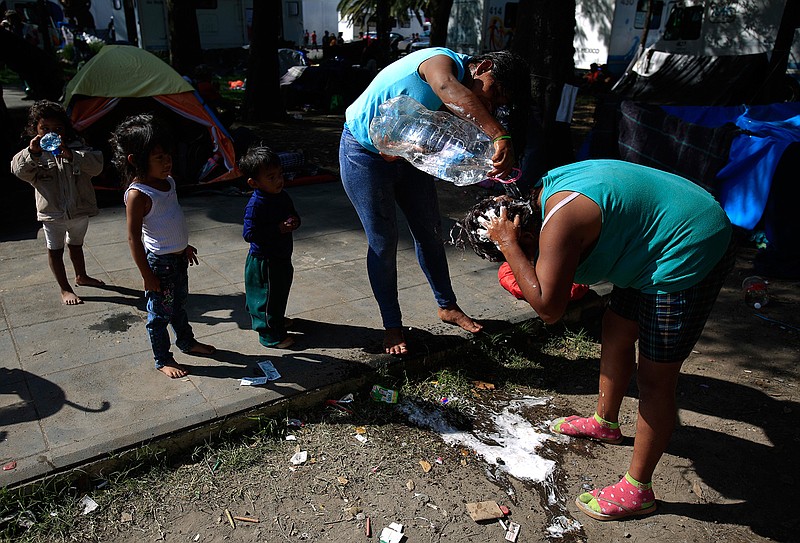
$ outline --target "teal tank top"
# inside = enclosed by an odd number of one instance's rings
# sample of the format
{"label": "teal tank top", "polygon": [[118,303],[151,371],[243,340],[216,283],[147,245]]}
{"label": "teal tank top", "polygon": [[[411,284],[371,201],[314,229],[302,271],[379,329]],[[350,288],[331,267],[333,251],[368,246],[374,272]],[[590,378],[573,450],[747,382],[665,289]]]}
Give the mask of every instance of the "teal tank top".
{"label": "teal tank top", "polygon": [[543,215],[546,201],[552,195],[560,191],[578,192],[595,202],[600,208],[602,220],[601,232],[595,247],[579,265],[574,278],[575,283],[593,284],[604,280],[623,288],[634,288],[646,293],[673,293],[694,286],[707,276],[726,251],[732,234],[732,229],[726,214],[710,193],[684,178],[655,169],[627,162],[611,160],[591,160],[567,165],[550,171],[543,179],[542,200]]}
{"label": "teal tank top", "polygon": [[469,57],[446,48],[436,47],[421,50],[402,57],[379,72],[367,88],[347,109],[345,115],[345,125],[359,143],[372,152],[379,153],[371,141],[368,134],[370,121],[379,114],[378,106],[387,100],[402,95],[409,95],[430,110],[437,110],[442,106],[442,102],[427,82],[423,80],[418,71],[419,65],[426,60],[437,55],[447,55],[455,61],[457,68],[457,80],[463,81],[467,61]]}

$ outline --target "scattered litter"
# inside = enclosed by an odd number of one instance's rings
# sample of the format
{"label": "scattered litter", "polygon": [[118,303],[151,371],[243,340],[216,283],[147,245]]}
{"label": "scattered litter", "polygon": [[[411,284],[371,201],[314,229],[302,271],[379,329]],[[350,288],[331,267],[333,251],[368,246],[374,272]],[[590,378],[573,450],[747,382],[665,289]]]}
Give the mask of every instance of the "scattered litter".
{"label": "scattered litter", "polygon": [[430,463],[425,460],[420,460],[419,463],[425,473],[431,472],[432,466]]}
{"label": "scattered litter", "polygon": [[467,503],[466,506],[467,511],[471,518],[476,522],[481,521],[502,518],[504,514],[499,505],[493,501],[486,501],[480,502]]}
{"label": "scattered litter", "polygon": [[14,470],[17,466],[17,462],[15,461],[11,461],[4,465],[3,464],[2,470],[5,471],[9,471]]}
{"label": "scattered litter", "polygon": [[121,514],[120,521],[124,523],[132,522],[133,518],[132,514],[127,512],[122,512]]}
{"label": "scattered litter", "polygon": [[349,393],[337,401],[340,403],[351,403],[354,401],[354,397],[352,393]]}
{"label": "scattered litter", "polygon": [[257,518],[240,516],[233,516],[232,518],[237,521],[247,522],[252,523],[258,523],[261,521]]}
{"label": "scattered litter", "polygon": [[564,534],[574,531],[580,530],[582,527],[581,523],[573,519],[569,519],[562,515],[563,516],[558,516],[553,519],[554,524],[546,528],[546,530],[550,537],[558,538],[562,538]]}
{"label": "scattered litter", "polygon": [[304,424],[301,420],[294,418],[289,418],[291,419],[287,419],[287,426],[290,427],[303,428]]}
{"label": "scattered litter", "polygon": [[243,377],[240,382],[240,386],[260,386],[268,383],[269,379],[266,377]]}
{"label": "scattered litter", "polygon": [[380,543],[400,543],[404,537],[403,531],[404,529],[403,525],[395,522],[392,522],[389,526],[384,528],[381,533],[379,539]]}
{"label": "scattered litter", "polygon": [[499,505],[500,509],[503,513],[505,515],[510,515],[510,509],[507,507],[503,505]]}
{"label": "scattered litter", "polygon": [[365,534],[367,538],[371,538],[371,522],[370,517],[366,517]]}
{"label": "scattered litter", "polygon": [[437,457],[435,460],[435,463],[442,465],[443,463],[443,459],[441,457]]}
{"label": "scattered litter", "polygon": [[85,496],[80,500],[79,505],[83,506],[82,513],[80,514],[85,515],[94,511],[100,507],[98,503],[88,496]]}
{"label": "scattered litter", "polygon": [[496,389],[494,384],[481,381],[473,381],[472,383],[474,387],[475,388],[479,390],[492,390]]}
{"label": "scattered litter", "polygon": [[517,539],[520,531],[521,525],[513,521],[510,521],[505,536],[505,540],[514,543]]}
{"label": "scattered litter", "polygon": [[446,397],[442,397],[440,400],[440,402],[442,405],[446,405],[449,401],[450,400]]}
{"label": "scattered litter", "polygon": [[200,539],[200,535],[198,532],[198,535],[197,533],[193,539],[194,542],[198,542]]}
{"label": "scattered litter", "polygon": [[391,404],[396,404],[398,400],[398,394],[396,390],[389,389],[378,385],[374,385],[371,390],[371,395],[372,399],[376,401],[380,401]]}
{"label": "scattered litter", "polygon": [[106,480],[102,480],[95,484],[95,488],[97,489],[101,489],[107,486],[108,485],[108,481]]}
{"label": "scattered litter", "polygon": [[330,399],[332,400],[326,400],[325,405],[333,407],[339,410],[348,414],[354,414],[353,410],[341,404],[340,400],[336,400]]}
{"label": "scattered litter", "polygon": [[290,435],[286,435],[285,440],[288,441],[296,441],[297,439],[295,435],[289,434]]}
{"label": "scattered litter", "polygon": [[414,481],[409,479],[406,484],[406,488],[410,491],[412,491],[415,489],[415,485]]}
{"label": "scattered litter", "polygon": [[235,530],[236,526],[232,516],[229,510],[227,508],[223,511],[231,527]]}
{"label": "scattered litter", "polygon": [[342,485],[347,485],[349,481],[346,477],[342,476],[337,476],[337,481]]}
{"label": "scattered litter", "polygon": [[299,465],[305,463],[308,458],[308,451],[298,451],[290,458],[290,462],[295,465]]}
{"label": "scattered litter", "polygon": [[362,426],[358,427],[357,426],[355,430],[357,434],[366,434],[366,428]]}
{"label": "scattered litter", "polygon": [[426,504],[430,502],[430,498],[431,497],[426,494],[422,493],[415,493],[414,495],[414,499],[418,499],[422,504]]}
{"label": "scattered litter", "polygon": [[264,360],[257,363],[258,366],[264,374],[267,379],[271,381],[280,379],[281,376],[274,366],[272,362],[268,360]]}
{"label": "scattered litter", "polygon": [[366,436],[358,434],[355,434],[354,436],[358,441],[362,443],[366,443],[368,440],[368,438]]}

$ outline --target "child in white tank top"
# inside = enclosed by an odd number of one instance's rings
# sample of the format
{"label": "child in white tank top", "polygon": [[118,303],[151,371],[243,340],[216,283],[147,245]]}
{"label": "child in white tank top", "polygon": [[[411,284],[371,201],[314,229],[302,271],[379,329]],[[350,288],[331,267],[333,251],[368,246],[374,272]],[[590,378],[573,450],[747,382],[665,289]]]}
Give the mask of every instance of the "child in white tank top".
{"label": "child in white tank top", "polygon": [[196,341],[185,308],[188,291],[188,266],[198,264],[195,248],[188,244],[188,232],[182,211],[177,200],[175,182],[171,176],[172,158],[169,152],[171,139],[166,127],[151,115],[138,115],[125,120],[116,128],[112,141],[115,164],[129,184],[125,194],[128,240],[132,256],[143,278],[148,313],[147,328],[153,350],[156,368],[171,378],[179,378],[188,374],[187,368],[177,363],[170,351],[170,340],[166,325],[171,324],[176,336],[176,346],[186,354],[204,356],[212,354],[216,348]]}

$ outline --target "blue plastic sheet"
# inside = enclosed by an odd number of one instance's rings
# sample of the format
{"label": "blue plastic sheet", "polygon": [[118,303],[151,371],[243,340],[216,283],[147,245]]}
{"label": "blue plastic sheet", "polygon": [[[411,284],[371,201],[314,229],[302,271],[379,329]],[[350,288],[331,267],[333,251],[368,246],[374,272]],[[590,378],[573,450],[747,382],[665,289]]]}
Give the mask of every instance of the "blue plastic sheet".
{"label": "blue plastic sheet", "polygon": [[673,106],[663,106],[664,111],[685,121],[713,128],[732,122],[745,132],[735,138],[731,145],[729,161],[717,174],[720,185],[719,200],[733,224],[748,229],[753,229],[762,217],[766,206],[775,170],[785,150],[791,143],[800,141],[800,103],[794,102],[759,106],[711,107],[693,106],[689,107]]}

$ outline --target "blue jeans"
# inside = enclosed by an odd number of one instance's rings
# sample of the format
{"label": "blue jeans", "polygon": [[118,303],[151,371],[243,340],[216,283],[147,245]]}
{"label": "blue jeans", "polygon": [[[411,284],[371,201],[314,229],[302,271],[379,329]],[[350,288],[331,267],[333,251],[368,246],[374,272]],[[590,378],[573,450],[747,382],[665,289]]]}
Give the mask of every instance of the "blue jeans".
{"label": "blue jeans", "polygon": [[355,208],[365,230],[369,248],[367,258],[368,275],[374,296],[379,306],[385,328],[402,327],[402,319],[397,290],[397,255],[398,233],[396,205],[401,209],[407,220],[415,245],[417,260],[430,285],[439,307],[446,308],[457,302],[452,288],[441,229],[441,220],[434,178],[402,160],[387,162],[379,155],[365,149],[345,127],[341,138],[339,151],[340,171],[344,188]]}
{"label": "blue jeans", "polygon": [[176,346],[185,353],[196,343],[185,308],[185,304],[188,296],[188,262],[184,254],[157,255],[147,251],[148,265],[160,282],[161,292],[146,291],[148,317],[146,326],[154,355],[156,369],[175,362],[170,349],[170,340],[166,325],[171,324],[176,336]]}

